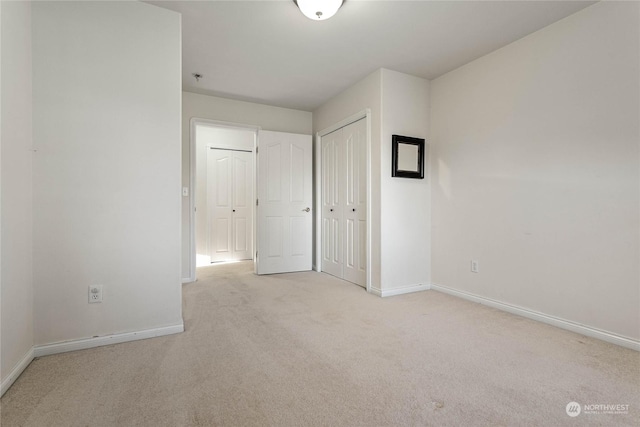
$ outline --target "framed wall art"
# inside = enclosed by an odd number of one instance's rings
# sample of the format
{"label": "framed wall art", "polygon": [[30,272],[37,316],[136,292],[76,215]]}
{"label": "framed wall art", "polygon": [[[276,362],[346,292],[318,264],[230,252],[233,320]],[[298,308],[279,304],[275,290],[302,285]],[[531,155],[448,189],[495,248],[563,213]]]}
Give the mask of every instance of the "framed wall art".
{"label": "framed wall art", "polygon": [[424,158],[425,140],[423,139],[397,135],[392,135],[392,177],[396,177],[420,179],[424,179]]}

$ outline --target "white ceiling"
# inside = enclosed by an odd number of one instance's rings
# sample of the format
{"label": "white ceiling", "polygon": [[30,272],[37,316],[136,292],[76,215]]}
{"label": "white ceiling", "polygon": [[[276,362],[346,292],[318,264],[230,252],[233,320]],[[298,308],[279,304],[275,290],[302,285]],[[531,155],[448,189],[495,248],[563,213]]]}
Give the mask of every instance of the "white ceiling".
{"label": "white ceiling", "polygon": [[[365,76],[381,67],[425,78],[432,79],[510,43],[594,3],[590,1],[382,1],[348,0],[333,18],[325,21],[312,21],[302,15],[292,0],[270,1],[236,1],[153,1],[149,3],[182,13],[183,34],[183,89],[188,91],[302,110],[311,111]],[[201,73],[204,77],[197,83],[191,73]]]}

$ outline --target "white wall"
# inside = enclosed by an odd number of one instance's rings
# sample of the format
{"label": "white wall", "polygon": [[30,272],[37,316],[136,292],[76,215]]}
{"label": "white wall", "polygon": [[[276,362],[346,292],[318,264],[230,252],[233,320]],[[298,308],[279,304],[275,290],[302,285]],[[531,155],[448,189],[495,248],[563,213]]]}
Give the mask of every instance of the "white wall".
{"label": "white wall", "polygon": [[380,149],[381,189],[381,291],[430,284],[430,240],[431,217],[429,168],[425,166],[425,180],[391,177],[392,149],[392,135],[396,134],[400,135],[427,139],[425,146],[425,161],[428,166],[429,82],[424,79],[389,70],[382,69],[382,125]]}
{"label": "white wall", "polygon": [[[433,282],[634,339],[640,338],[639,297],[640,224],[639,121],[639,4],[634,2],[600,2],[437,79],[431,83],[431,128],[433,180]],[[470,273],[470,259],[479,259],[480,273]]]}
{"label": "white wall", "polygon": [[[180,270],[180,194],[181,40],[180,15],[174,12],[139,2],[35,2],[33,6],[33,124],[36,153],[34,160],[34,249],[35,343],[41,344],[182,324]],[[104,303],[87,304],[88,287],[92,284],[103,284]]]}
{"label": "white wall", "polygon": [[27,2],[1,2],[1,50],[2,54],[0,91],[1,103],[0,195],[1,279],[1,367],[3,386],[11,372],[30,351],[34,343],[33,330],[32,220],[32,145],[31,22],[31,5]]}
{"label": "white wall", "polygon": [[[195,219],[196,255],[197,259],[201,259],[211,258],[208,252],[207,217],[207,152],[209,147],[250,151],[253,151],[255,146],[255,132],[251,130],[246,130],[198,125],[196,128],[196,177],[195,194],[196,206]],[[210,259],[206,260],[210,263]]]}
{"label": "white wall", "polygon": [[[190,186],[190,160],[191,156],[190,147],[190,122],[192,118],[208,119],[225,122],[257,126],[265,130],[305,134],[311,134],[312,128],[312,114],[308,112],[240,101],[186,92],[183,93],[182,126],[182,184],[185,188]],[[190,267],[192,263],[190,249],[190,198],[183,196],[182,205],[182,276],[185,280],[190,277]],[[191,190],[189,196],[193,197]]]}
{"label": "white wall", "polygon": [[327,102],[313,112],[313,134],[328,128],[347,118],[367,109],[371,109],[371,145],[369,149],[371,153],[371,203],[372,209],[371,216],[372,228],[371,245],[372,250],[371,283],[372,288],[380,289],[381,273],[380,267],[381,263],[380,236],[380,186],[381,172],[379,167],[380,163],[381,119],[382,112],[381,101],[382,70],[377,70]]}

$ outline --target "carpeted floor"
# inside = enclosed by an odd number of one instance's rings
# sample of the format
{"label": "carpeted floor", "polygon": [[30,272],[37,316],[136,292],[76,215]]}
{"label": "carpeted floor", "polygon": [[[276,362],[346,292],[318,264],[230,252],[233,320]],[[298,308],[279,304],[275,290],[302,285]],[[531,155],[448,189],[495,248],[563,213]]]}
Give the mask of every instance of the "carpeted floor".
{"label": "carpeted floor", "polygon": [[[183,285],[185,330],[182,334],[50,356],[36,359],[1,400],[2,427],[25,426],[482,426],[640,425],[640,353],[432,291],[382,299],[366,293],[362,288],[319,273],[309,272],[256,277],[249,262],[209,266],[198,270],[199,282]],[[630,405],[627,414],[582,413],[575,418],[567,416],[566,407],[571,400],[585,405],[602,404]]]}

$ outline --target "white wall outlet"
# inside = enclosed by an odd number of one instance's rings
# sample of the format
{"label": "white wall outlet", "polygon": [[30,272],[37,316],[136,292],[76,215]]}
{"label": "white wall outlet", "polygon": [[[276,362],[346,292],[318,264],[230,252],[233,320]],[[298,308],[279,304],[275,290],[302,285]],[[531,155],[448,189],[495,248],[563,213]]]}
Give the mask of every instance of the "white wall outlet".
{"label": "white wall outlet", "polygon": [[476,273],[480,272],[479,271],[479,262],[476,260],[471,260],[471,272]]}
{"label": "white wall outlet", "polygon": [[91,303],[101,303],[103,299],[103,289],[102,291],[103,286],[101,285],[90,285],[89,287],[89,291],[88,302]]}

